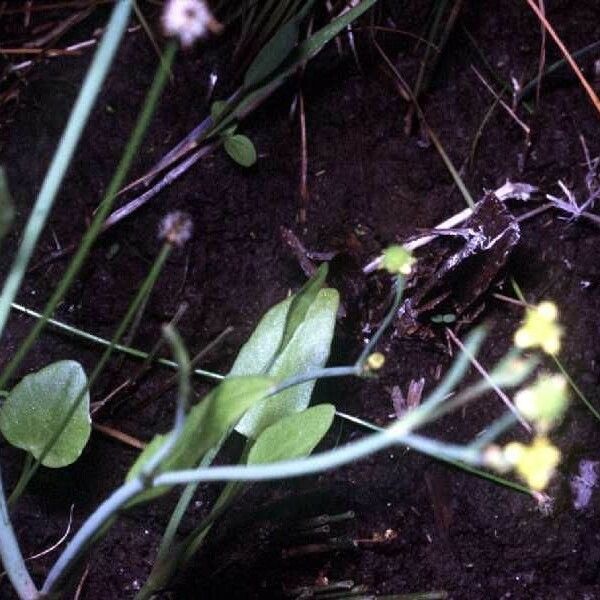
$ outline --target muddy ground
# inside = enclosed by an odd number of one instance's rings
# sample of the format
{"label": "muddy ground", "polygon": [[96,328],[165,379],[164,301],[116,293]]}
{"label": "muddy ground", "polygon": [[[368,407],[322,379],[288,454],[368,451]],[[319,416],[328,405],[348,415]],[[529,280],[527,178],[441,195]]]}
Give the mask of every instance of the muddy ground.
{"label": "muddy ground", "polygon": [[[354,255],[338,263],[334,273],[349,305],[353,300],[350,282],[359,263],[385,245],[432,226],[465,207],[436,149],[418,133],[404,134],[405,105],[367,42],[358,35],[361,71],[349,55],[339,57],[332,46],[308,68],[303,84],[308,138],[308,215],[306,226],[298,226],[300,138],[297,122],[287,119],[296,84],[287,86],[241,126],[260,152],[258,164],[248,171],[235,166],[221,150],[204,160],[143,209],[102,238],[56,317],[102,336],[110,335],[160,246],[154,232],[166,211],[180,208],[192,214],[196,233],[189,244],[170,259],[150,302],[134,343],[149,349],[182,300],[190,305],[179,327],[193,354],[228,326],[236,328],[204,366],[224,373],[264,311],[306,279],[280,236],[280,226],[291,228],[311,250],[352,249]],[[286,590],[328,578],[330,582],[350,579],[378,595],[445,589],[452,599],[517,598],[600,599],[600,493],[582,510],[574,509],[569,483],[581,459],[600,460],[599,422],[576,399],[555,440],[566,456],[550,489],[555,505],[550,515],[540,512],[532,498],[400,448],[319,477],[252,487],[233,511],[219,524],[205,549],[163,596],[181,598],[281,598]],[[467,30],[500,77],[530,80],[536,73],[540,41],[539,24],[522,0],[467,2],[421,106],[455,165],[462,166],[493,99],[473,74],[471,64],[488,73],[467,38]],[[582,389],[597,406],[600,374],[600,297],[599,228],[582,221],[568,222],[551,211],[522,223],[522,235],[504,274],[515,276],[530,301],[556,300],[567,333],[561,359]],[[532,146],[522,165],[524,133],[505,111],[496,109],[483,131],[473,160],[464,171],[465,182],[476,198],[510,178],[537,185],[555,195],[559,178],[583,198],[586,168],[579,136],[584,136],[592,156],[600,154],[598,114],[567,70],[543,85],[540,109],[533,115],[518,111],[532,128]],[[79,239],[108,182],[153,73],[156,58],[145,34],[140,29],[127,35],[60,194],[34,261]],[[0,262],[4,274],[91,56],[46,59],[29,74],[17,99],[1,108],[0,152],[18,208],[17,222]],[[72,504],[75,528],[123,478],[137,451],[95,432],[80,461],[66,470],[40,472],[13,515],[25,556],[53,544],[65,530]],[[81,598],[129,598],[146,578],[176,497],[124,514],[90,558]],[[451,361],[442,344],[385,336],[383,347],[389,360],[377,381],[344,381],[317,385],[316,400],[334,402],[339,409],[379,424],[390,422],[392,386],[405,390],[410,380],[425,377],[427,391]],[[181,55],[133,172],[138,176],[206,115],[205,94],[209,72],[215,67],[224,81],[218,95],[233,88],[226,67],[232,41],[226,37],[212,47]],[[169,373],[156,369],[130,397],[122,398],[100,414],[99,421],[145,441],[170,425],[174,396],[147,402]],[[596,0],[546,2],[549,18],[572,51],[600,39],[600,6]],[[332,536],[361,541],[356,547],[295,557],[289,550],[305,543],[291,532],[296,518],[353,510],[356,516],[335,526]],[[488,295],[478,322],[487,321],[491,331],[479,358],[488,367],[505,352],[522,312]],[[467,441],[503,411],[499,399],[489,396],[439,423],[431,432],[448,440]],[[22,374],[64,357],[78,359],[90,372],[99,349],[48,330],[23,365]],[[66,265],[59,260],[30,274],[18,299],[29,307],[40,309]],[[359,353],[365,310],[355,310],[339,325],[331,363],[346,363]],[[383,40],[399,67],[412,77],[419,65],[410,40]],[[0,358],[4,365],[33,322],[15,313],[3,340]],[[133,364],[116,358],[92,395],[99,400],[126,376]],[[399,28],[419,33],[426,11],[422,4],[392,9]],[[186,532],[207,512],[219,490],[213,486],[201,488],[185,522]],[[22,457],[3,443],[1,458],[5,486],[10,489],[18,476]],[[337,420],[326,444],[333,445],[365,435],[359,429]],[[82,41],[107,14],[100,11],[69,33],[69,39]],[[34,577],[41,581],[56,553],[30,563]],[[207,381],[193,382],[198,395],[210,389]],[[561,57],[548,42],[548,64]],[[0,596],[12,597],[6,581],[1,580]],[[368,542],[388,530],[391,540]]]}

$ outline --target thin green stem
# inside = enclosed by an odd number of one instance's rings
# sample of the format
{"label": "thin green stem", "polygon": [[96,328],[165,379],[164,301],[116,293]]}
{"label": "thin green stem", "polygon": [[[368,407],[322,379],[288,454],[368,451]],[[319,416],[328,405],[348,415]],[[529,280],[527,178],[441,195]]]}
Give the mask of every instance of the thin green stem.
{"label": "thin green stem", "polygon": [[[551,74],[567,64],[567,59],[562,58],[546,68],[542,74],[537,76],[528,83],[522,87],[518,94],[518,98],[521,99],[528,97],[536,88],[541,79]],[[582,58],[587,54],[593,52],[600,47],[600,41],[596,41],[576,51],[571,53],[572,58],[575,59]]]}
{"label": "thin green stem", "polygon": [[452,162],[449,156],[446,152],[440,140],[425,120],[424,114],[419,106],[417,106],[417,110],[426,129],[428,134],[436,148],[441,158],[459,190],[468,207],[474,210],[475,206],[474,200],[462,178]]}
{"label": "thin green stem", "polygon": [[362,367],[371,353],[394,318],[401,302],[405,284],[405,278],[399,275],[394,282],[394,291],[395,289],[394,302],[384,318],[380,326],[364,348],[356,364],[358,366]]}
{"label": "thin green stem", "polygon": [[475,203],[465,183],[446,152],[440,140],[428,124],[423,111],[420,106],[416,97],[399,71],[377,42],[373,42],[391,71],[401,84],[403,89],[411,100],[419,118],[436,148],[446,167],[460,191],[469,208],[474,209]]}
{"label": "thin green stem", "polygon": [[309,381],[313,381],[317,379],[334,378],[349,376],[361,376],[362,370],[356,366],[342,366],[338,367],[331,367],[309,370],[309,371],[285,380],[280,384],[268,395],[273,396],[287,389]]}
{"label": "thin green stem", "polygon": [[[223,489],[208,515],[186,537],[183,541],[175,545],[175,537],[180,523],[199,484],[190,484],[184,488],[177,505],[172,515],[162,540],[151,572],[143,587],[136,596],[134,600],[145,600],[153,596],[158,590],[163,588],[173,576],[176,571],[185,567],[197,551],[208,534],[213,524],[229,507],[243,489],[244,485],[233,482],[229,482]],[[211,464],[222,445],[225,438],[203,458],[200,466],[207,466]],[[252,444],[248,441],[244,453],[239,462],[246,462],[246,458]]]}
{"label": "thin green stem", "polygon": [[311,456],[307,458],[279,462],[267,465],[229,466],[222,466],[174,471],[158,475],[154,480],[154,486],[163,486],[184,485],[195,482],[240,481],[270,481],[279,479],[306,476],[328,471],[363,458],[393,445],[406,445],[404,439],[408,433],[403,422],[398,422],[390,428],[339,448]]}
{"label": "thin green stem", "polygon": [[[442,381],[421,405],[408,413],[401,422],[407,422],[411,429],[417,426],[428,422],[432,413],[437,410],[439,406],[448,395],[456,386],[467,370],[470,361],[466,353],[462,352],[457,358],[448,372]],[[485,336],[485,330],[480,327],[470,334],[464,344],[465,348],[473,355],[476,353]]]}
{"label": "thin green stem", "polygon": [[143,302],[153,288],[172,249],[171,245],[167,243],[163,246],[150,271],[140,287],[135,297],[118,327],[109,345],[96,365],[86,384],[79,393],[70,409],[61,422],[59,426],[42,451],[34,465],[20,479],[9,499],[9,505],[13,504],[20,496],[31,479],[66,427],[85,396],[99,377],[113,352],[114,348],[124,333]]}
{"label": "thin green stem", "polygon": [[10,307],[19,290],[29,262],[51,210],[55,199],[102,85],[105,79],[129,20],[131,9],[131,0],[119,0],[114,8],[105,33],[88,71],[64,132],[53,158],[24,231],[23,238],[10,272],[5,282],[0,299],[0,335],[3,331],[10,312]]}
{"label": "thin green stem", "polygon": [[[52,318],[48,318],[46,323],[59,330],[93,343],[103,346],[108,346],[111,344],[110,340],[95,335],[75,327]],[[145,352],[125,345],[115,344],[114,350],[135,358],[146,360],[150,359],[150,353]],[[37,319],[43,318],[42,314],[19,304],[13,303],[12,308]],[[220,380],[225,379],[223,375],[201,369],[194,369],[193,374],[216,380]],[[177,370],[178,366],[176,362],[165,358],[156,358],[155,363]]]}
{"label": "thin green stem", "polygon": [[552,356],[553,360],[575,393],[588,409],[595,418],[600,422],[600,414],[577,385],[569,374],[566,370],[561,361],[556,356]]}
{"label": "thin green stem", "polygon": [[[408,434],[402,437],[402,443],[407,447],[441,460],[460,460],[470,464],[480,464],[480,456],[478,452],[474,452],[474,448],[467,446],[449,444],[443,443],[443,454],[439,455],[440,442],[415,434]],[[377,432],[385,431],[385,429],[369,422],[361,418],[352,416],[340,411],[336,411],[336,415],[340,418],[359,425],[364,428]]]}
{"label": "thin green stem", "polygon": [[184,428],[187,408],[191,391],[190,378],[190,363],[189,356],[179,335],[171,325],[166,325],[163,329],[163,334],[169,343],[179,365],[178,374],[179,387],[178,392],[178,398],[173,427],[165,443],[149,459],[140,472],[140,477],[146,482],[152,478],[161,464],[172,452]]}
{"label": "thin green stem", "polygon": [[[117,488],[93,515],[83,525],[68,544],[66,548],[51,569],[41,589],[43,595],[50,597],[61,584],[73,565],[81,556],[94,538],[105,524],[136,496],[145,490],[145,483],[139,476]],[[102,507],[102,519],[92,519],[98,512]]]}
{"label": "thin green stem", "polygon": [[468,446],[478,452],[490,444],[511,427],[513,427],[517,420],[515,416],[512,412],[508,412],[499,418],[483,431],[483,433],[475,439],[475,441]]}
{"label": "thin green stem", "polygon": [[[45,307],[42,317],[38,320],[5,369],[0,377],[0,388],[5,387],[7,383],[33,345],[57,306],[62,300],[81,268],[91,248],[101,231],[106,217],[109,213],[118,192],[137,153],[152,116],[154,112],[168,76],[168,69],[172,63],[178,46],[172,41],[167,47],[164,60],[160,64],[135,127],[103,199],[88,230],[84,236],[75,255],[58,285]],[[13,295],[8,300],[8,311],[14,299]],[[3,296],[0,302],[4,300]]]}
{"label": "thin green stem", "polygon": [[[179,526],[199,484],[191,484],[184,489],[172,514],[158,549],[156,563],[158,563],[165,560],[171,551]],[[210,466],[221,447],[224,440],[222,441],[205,455],[199,465],[203,467]]]}

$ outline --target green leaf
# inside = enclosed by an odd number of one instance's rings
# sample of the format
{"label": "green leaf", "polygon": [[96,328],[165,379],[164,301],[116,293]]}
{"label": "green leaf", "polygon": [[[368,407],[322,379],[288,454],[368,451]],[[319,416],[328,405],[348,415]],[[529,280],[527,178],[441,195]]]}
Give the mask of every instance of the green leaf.
{"label": "green leaf", "polygon": [[281,350],[285,348],[298,328],[303,322],[310,307],[316,299],[318,293],[324,285],[328,272],[328,263],[323,263],[316,272],[294,296],[289,310],[281,343]]}
{"label": "green leaf", "polygon": [[353,8],[342,14],[337,18],[322,28],[298,46],[293,56],[294,64],[300,63],[310,59],[320,52],[323,47],[349,25],[363,14],[375,4],[378,0],[363,0]]}
{"label": "green leaf", "polygon": [[236,376],[266,373],[268,369],[274,362],[277,352],[281,345],[286,325],[288,315],[294,296],[285,299],[268,310],[238,354],[230,372],[228,376]]}
{"label": "green leaf", "polygon": [[[0,409],[0,430],[8,442],[14,446],[30,452],[37,460],[40,456],[43,450],[56,433],[66,415],[82,390],[87,384],[87,377],[81,365],[77,361],[63,360],[52,364],[32,374],[26,376],[13,388]],[[61,467],[71,464],[79,457],[89,438],[91,430],[91,420],[89,412],[89,393],[86,392],[71,420],[42,462],[45,467]]]}
{"label": "green leaf", "polygon": [[[191,409],[186,418],[183,431],[180,435],[178,441],[170,455],[163,461],[158,472],[162,472],[195,467],[206,452],[216,445],[250,407],[268,395],[275,385],[274,378],[263,376],[249,376],[226,378],[198,404]],[[166,435],[157,435],[139,456],[127,475],[127,481],[138,475],[151,456],[163,445]],[[149,499],[165,493],[166,489],[153,489],[141,495],[136,502]]]}
{"label": "green leaf", "polygon": [[7,178],[4,169],[0,166],[0,242],[8,231],[14,218],[14,207],[8,186]]}
{"label": "green leaf", "polygon": [[227,153],[235,162],[244,167],[248,168],[255,164],[257,160],[257,155],[256,150],[252,142],[247,136],[238,134],[234,135],[227,135],[224,140],[224,148]]}
{"label": "green leaf", "polygon": [[[327,288],[319,291],[314,301],[307,310],[304,320],[295,330],[288,344],[277,355],[267,373],[280,381],[323,367],[328,360],[339,303],[339,295],[335,289]],[[285,390],[266,401],[261,401],[246,414],[235,429],[246,436],[255,439],[266,428],[285,416],[304,410],[308,405],[316,381],[309,381]],[[272,332],[275,339],[283,339],[283,330]],[[272,347],[273,340],[267,340],[264,344]]]}
{"label": "green leaf", "polygon": [[[213,127],[216,127],[225,111],[225,110],[229,108],[229,101],[219,100],[212,103],[210,110],[211,118],[213,122]],[[222,130],[220,130],[220,135],[226,138],[232,136],[235,132],[238,126],[238,122],[235,122],[230,125]]]}
{"label": "green leaf", "polygon": [[210,110],[211,117],[214,124],[218,121],[223,112],[226,108],[229,102],[222,100],[217,100],[212,103]]}
{"label": "green leaf", "polygon": [[249,67],[244,78],[243,86],[248,88],[253,87],[259,84],[275,71],[284,61],[289,55],[296,45],[298,41],[299,35],[300,20],[295,18],[281,26],[269,41],[265,44]]}
{"label": "green leaf", "polygon": [[270,463],[304,457],[310,454],[328,431],[333,421],[335,414],[335,406],[328,404],[321,404],[283,418],[263,431],[258,438],[250,451],[248,458],[248,464],[259,464]]}
{"label": "green leaf", "polygon": [[298,42],[300,26],[314,5],[315,0],[307,0],[294,16],[280,27],[273,36],[262,48],[248,69],[244,79],[244,87],[249,88],[261,83],[273,73],[285,60],[296,46]]}
{"label": "green leaf", "polygon": [[239,352],[229,375],[247,375],[267,372],[273,364],[277,355],[283,350],[305,318],[308,310],[324,283],[328,273],[328,266],[325,262],[297,293],[269,309],[263,317],[249,339]]}

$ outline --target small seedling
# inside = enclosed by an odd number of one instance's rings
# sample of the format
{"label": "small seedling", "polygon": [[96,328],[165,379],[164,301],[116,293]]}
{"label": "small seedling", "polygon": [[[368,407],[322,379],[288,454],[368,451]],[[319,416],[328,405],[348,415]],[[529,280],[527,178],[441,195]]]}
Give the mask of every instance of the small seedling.
{"label": "small seedling", "polygon": [[[257,155],[256,150],[251,140],[246,136],[235,133],[238,125],[234,122],[222,130],[219,134],[221,140],[224,148],[228,155],[239,165],[248,168],[254,165],[257,160]],[[212,104],[211,111],[211,117],[214,124],[218,124],[220,119],[227,107],[227,103],[223,101],[216,101]]]}

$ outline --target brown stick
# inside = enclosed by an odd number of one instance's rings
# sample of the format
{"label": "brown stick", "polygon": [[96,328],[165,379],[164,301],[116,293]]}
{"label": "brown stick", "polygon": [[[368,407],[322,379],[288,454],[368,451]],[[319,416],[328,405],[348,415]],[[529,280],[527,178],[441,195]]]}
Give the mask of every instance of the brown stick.
{"label": "brown stick", "polygon": [[302,91],[298,91],[299,103],[299,118],[301,142],[301,158],[300,181],[300,197],[301,203],[299,213],[299,224],[305,224],[307,219],[307,209],[309,198],[307,183],[308,156],[307,147],[306,121],[303,95]]}
{"label": "brown stick", "polygon": [[534,0],[525,0],[537,16],[560,50],[569,65],[575,74],[597,110],[600,114],[600,100],[572,57],[568,50],[552,26],[537,5]]}

